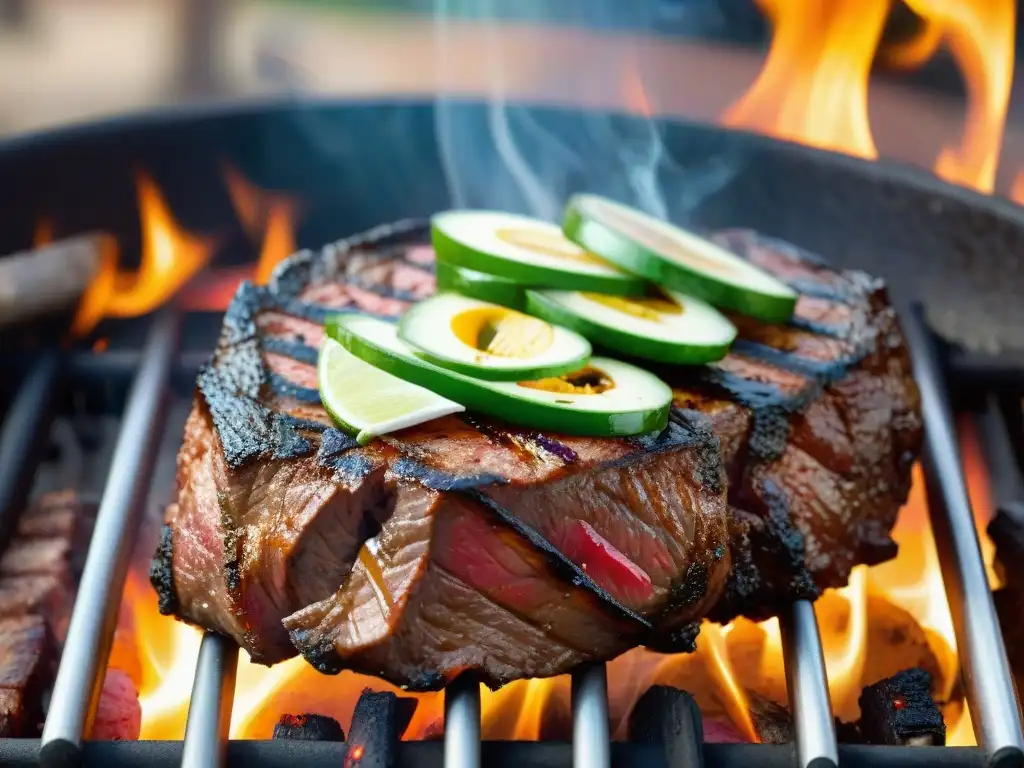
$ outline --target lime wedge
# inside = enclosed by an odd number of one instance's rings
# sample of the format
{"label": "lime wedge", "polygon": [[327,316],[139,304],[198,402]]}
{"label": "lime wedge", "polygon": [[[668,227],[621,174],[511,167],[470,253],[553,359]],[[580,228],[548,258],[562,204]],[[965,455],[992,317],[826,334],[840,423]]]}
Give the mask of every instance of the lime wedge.
{"label": "lime wedge", "polygon": [[624,436],[655,432],[666,428],[673,392],[665,383],[647,371],[614,359],[592,358],[584,369],[565,376],[532,381],[508,382],[481,380],[434,364],[418,356],[413,349],[399,338],[395,324],[372,317],[352,314],[329,317],[325,324],[327,334],[338,341],[353,354],[396,375],[458,400],[471,410],[530,428],[570,434],[605,437]]}
{"label": "lime wedge", "polygon": [[375,437],[426,422],[449,414],[465,411],[464,407],[429,390],[406,381],[361,360],[332,338],[326,338],[320,351],[318,365],[318,377],[322,403],[329,414],[342,429],[354,435],[360,444],[365,444]]}

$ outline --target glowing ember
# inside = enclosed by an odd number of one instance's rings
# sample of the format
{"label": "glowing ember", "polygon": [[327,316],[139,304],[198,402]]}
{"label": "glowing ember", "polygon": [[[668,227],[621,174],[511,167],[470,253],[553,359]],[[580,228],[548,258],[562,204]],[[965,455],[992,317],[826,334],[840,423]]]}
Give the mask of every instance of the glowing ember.
{"label": "glowing ember", "polygon": [[[975,744],[970,717],[960,691],[953,692],[958,670],[955,641],[927,514],[922,474],[915,468],[912,490],[894,534],[900,545],[898,558],[877,567],[856,569],[847,588],[827,592],[815,606],[824,645],[827,671],[835,715],[851,722],[859,716],[858,699],[863,687],[908,667],[921,666],[933,675],[937,700],[942,701],[950,745]],[[694,694],[706,719],[733,723],[749,740],[757,740],[749,712],[748,690],[780,703],[787,702],[780,630],[777,619],[759,623],[741,619],[723,627],[704,625],[694,654],[663,655],[636,648],[608,664],[610,707],[614,737],[624,739],[627,719],[634,702],[654,683],[684,688]],[[110,664],[125,671],[139,687],[143,718],[141,739],[180,739],[183,735],[200,636],[197,630],[158,614],[155,597],[143,574],[133,573],[127,586]],[[310,711],[335,718],[347,732],[356,701],[365,687],[411,695],[378,680],[346,672],[334,677],[320,675],[300,657],[270,668],[252,664],[244,652],[239,665],[231,724],[231,738],[268,738],[282,714]],[[569,678],[517,681],[497,691],[482,690],[482,731],[485,739],[568,738],[571,720]],[[990,502],[986,478],[973,432],[965,426],[963,436],[966,474],[979,528],[987,522]],[[443,728],[443,694],[418,694],[420,704],[404,738],[415,739],[439,735]],[[991,544],[982,536],[986,562],[991,562]]]}
{"label": "glowing ember", "polygon": [[41,217],[36,224],[33,237],[33,248],[37,249],[54,242],[54,232],[53,221],[47,217]]}

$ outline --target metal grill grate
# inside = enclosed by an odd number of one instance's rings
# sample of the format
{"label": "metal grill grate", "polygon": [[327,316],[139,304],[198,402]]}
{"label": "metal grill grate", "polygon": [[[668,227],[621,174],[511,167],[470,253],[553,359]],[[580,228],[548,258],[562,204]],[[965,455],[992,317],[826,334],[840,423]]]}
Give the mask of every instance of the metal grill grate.
{"label": "metal grill grate", "polygon": [[[446,690],[444,742],[402,744],[397,752],[397,764],[461,768],[530,765],[608,768],[613,765],[677,766],[680,755],[702,754],[704,766],[750,765],[825,768],[832,766],[1007,766],[1024,764],[1024,740],[1015,694],[977,540],[937,346],[916,306],[902,314],[921,394],[926,427],[924,462],[929,504],[947,594],[955,625],[967,695],[981,749],[837,746],[819,634],[811,604],[796,602],[781,619],[789,698],[795,729],[795,745],[626,745],[610,743],[605,665],[592,665],[579,670],[572,679],[573,744],[531,743],[498,746],[481,742],[479,685],[459,679]],[[183,363],[177,347],[182,318],[171,308],[155,316],[134,379],[89,551],[41,741],[0,742],[0,764],[59,766],[80,764],[212,767],[228,764],[255,767],[285,765],[347,765],[343,745],[284,742],[228,742],[228,736],[238,649],[217,635],[206,635],[201,646],[184,742],[83,743],[105,667],[131,546],[140,521],[143,495],[155,460],[154,445],[162,427],[164,394],[174,365]],[[3,431],[0,466],[0,522],[9,521],[18,494],[14,488],[34,466],[26,453],[11,447],[33,443],[49,424],[43,416],[58,371],[56,357],[46,354],[32,370]],[[696,742],[701,734],[678,728],[671,737]]]}

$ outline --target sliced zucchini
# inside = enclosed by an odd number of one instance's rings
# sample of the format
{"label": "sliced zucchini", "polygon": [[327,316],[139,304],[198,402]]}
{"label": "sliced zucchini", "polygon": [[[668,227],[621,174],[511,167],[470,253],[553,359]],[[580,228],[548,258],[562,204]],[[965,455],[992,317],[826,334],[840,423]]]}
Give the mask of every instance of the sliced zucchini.
{"label": "sliced zucchini", "polygon": [[381,369],[459,403],[472,410],[535,429],[582,435],[609,437],[648,433],[664,429],[667,424],[672,395],[670,388],[654,375],[642,369],[613,359],[593,358],[586,368],[563,377],[527,382],[496,382],[477,379],[434,365],[418,356],[398,336],[396,326],[388,321],[362,315],[341,315],[328,318],[326,332],[359,358]]}
{"label": "sliced zucchini", "polygon": [[570,240],[610,261],[659,285],[701,298],[717,306],[768,322],[784,322],[792,315],[798,295],[782,282],[728,250],[702,237],[624,205],[594,195],[577,195],[570,199],[565,212],[563,230]]}
{"label": "sliced zucchini", "polygon": [[522,310],[525,302],[524,285],[509,279],[453,265],[443,261],[436,261],[436,284],[439,292],[453,292],[515,309]]}
{"label": "sliced zucchini", "polygon": [[358,443],[364,444],[376,436],[396,431],[447,415],[465,410],[464,406],[377,368],[358,358],[333,339],[327,338],[321,348],[318,361],[318,383],[323,405],[334,421],[344,430],[356,436]]}
{"label": "sliced zucchini", "polygon": [[414,305],[400,320],[397,334],[422,357],[437,365],[482,379],[505,381],[519,381],[560,375],[582,368],[592,352],[590,342],[574,331],[552,325],[545,321],[503,306],[452,293],[442,293]]}
{"label": "sliced zucchini", "polygon": [[541,220],[507,213],[488,211],[450,211],[434,215],[431,224],[431,238],[439,261],[507,278],[521,283],[553,288],[588,290],[621,295],[638,295],[644,293],[644,281],[593,255],[566,239],[559,226]]}
{"label": "sliced zucchini", "polygon": [[663,297],[637,299],[590,293],[557,291],[531,291],[526,293],[526,311],[553,323],[574,329],[596,344],[628,355],[667,363],[698,364],[719,360],[725,356],[736,335],[736,329],[728,319],[706,302],[674,291],[664,290]]}

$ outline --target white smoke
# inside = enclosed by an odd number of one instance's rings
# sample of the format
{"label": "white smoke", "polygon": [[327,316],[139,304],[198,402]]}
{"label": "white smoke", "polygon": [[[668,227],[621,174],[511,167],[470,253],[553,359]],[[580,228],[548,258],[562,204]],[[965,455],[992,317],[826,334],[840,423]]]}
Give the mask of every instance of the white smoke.
{"label": "white smoke", "polygon": [[[643,42],[670,20],[677,31],[681,21],[691,35],[701,33],[700,24],[721,23],[704,12],[684,14],[678,9],[695,7],[689,0],[489,0],[434,0],[440,92],[436,110],[437,134],[445,171],[455,206],[516,211],[557,221],[566,198],[577,191],[601,194],[638,207],[654,215],[685,221],[696,206],[727,184],[738,168],[733,158],[714,155],[682,168],[666,151],[660,122],[639,113],[658,114],[658,107],[646,88]],[[548,20],[555,28],[564,27],[571,66],[542,74],[550,80],[544,94],[581,105],[632,103],[631,116],[600,109],[561,110],[522,102],[512,83],[522,83],[518,70],[536,68],[535,63],[524,59],[523,26],[507,20],[511,17]],[[453,33],[457,24],[463,40],[468,18],[484,37],[487,96],[486,105],[457,98],[458,67],[467,65]],[[608,39],[609,45],[580,45],[570,40],[572,28],[605,29],[590,39]],[[506,45],[511,28],[519,44]],[[667,17],[665,7],[676,8],[677,18]],[[682,71],[673,77],[700,76]]]}

